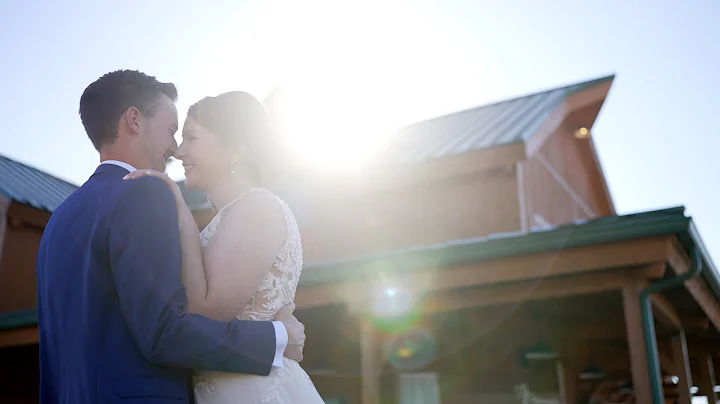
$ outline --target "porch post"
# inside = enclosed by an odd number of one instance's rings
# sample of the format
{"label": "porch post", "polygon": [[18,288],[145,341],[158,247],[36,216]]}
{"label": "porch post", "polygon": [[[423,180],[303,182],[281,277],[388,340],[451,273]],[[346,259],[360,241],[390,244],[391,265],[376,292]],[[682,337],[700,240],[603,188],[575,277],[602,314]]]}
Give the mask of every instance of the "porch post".
{"label": "porch post", "polygon": [[560,387],[561,391],[561,403],[566,404],[576,404],[578,379],[579,373],[577,369],[577,365],[574,363],[568,363],[562,362],[562,374],[558,374],[561,379]]}
{"label": "porch post", "polygon": [[629,285],[622,288],[622,293],[628,345],[629,349],[632,377],[636,402],[641,403],[652,403],[652,395],[649,375],[648,370],[649,365],[646,353],[645,335],[642,323],[641,305],[640,298],[639,285]]}
{"label": "porch post", "polygon": [[362,404],[379,404],[380,400],[379,377],[378,354],[376,333],[370,318],[366,315],[360,316],[360,334],[361,356],[361,388]]}
{"label": "porch post", "polygon": [[701,379],[699,385],[699,394],[707,397],[708,403],[715,404],[717,400],[717,395],[714,391],[714,387],[716,384],[713,361],[712,356],[705,352],[700,355]]}
{"label": "porch post", "polygon": [[690,393],[690,389],[692,385],[692,379],[687,346],[685,335],[683,330],[679,330],[679,334],[672,339],[673,357],[673,364],[675,368],[675,372],[679,378],[678,386],[677,387],[679,396],[678,399],[678,404],[691,404],[692,400]]}

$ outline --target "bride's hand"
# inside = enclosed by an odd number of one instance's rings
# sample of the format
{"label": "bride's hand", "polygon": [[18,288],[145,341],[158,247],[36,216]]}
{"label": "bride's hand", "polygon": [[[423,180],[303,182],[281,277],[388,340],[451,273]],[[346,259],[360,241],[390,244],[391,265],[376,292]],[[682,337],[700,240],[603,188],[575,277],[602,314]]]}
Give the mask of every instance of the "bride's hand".
{"label": "bride's hand", "polygon": [[166,173],[154,170],[148,169],[144,169],[142,170],[137,170],[130,173],[123,177],[123,180],[130,180],[148,176],[156,177],[164,181],[170,188],[175,198],[177,204],[180,206],[184,205],[185,203],[182,193],[177,183],[170,178]]}
{"label": "bride's hand", "polygon": [[284,356],[292,360],[299,362],[303,361],[303,350],[306,336],[305,333],[305,326],[294,316],[295,304],[291,303],[280,309],[276,316],[275,320],[282,322],[286,329],[288,337],[288,343],[284,352]]}

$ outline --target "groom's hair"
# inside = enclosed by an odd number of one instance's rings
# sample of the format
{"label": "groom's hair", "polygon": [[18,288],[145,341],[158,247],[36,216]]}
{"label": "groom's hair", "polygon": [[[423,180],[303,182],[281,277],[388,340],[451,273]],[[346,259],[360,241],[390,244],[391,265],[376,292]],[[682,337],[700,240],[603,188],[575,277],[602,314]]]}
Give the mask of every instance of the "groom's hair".
{"label": "groom's hair", "polygon": [[131,107],[136,107],[145,117],[152,117],[155,113],[158,100],[160,95],[167,95],[174,103],[177,99],[177,91],[174,84],[159,82],[156,78],[134,70],[119,70],[105,74],[87,87],[80,98],[79,113],[86,132],[95,147],[99,152],[101,146],[112,143],[118,137],[118,123],[123,114]]}

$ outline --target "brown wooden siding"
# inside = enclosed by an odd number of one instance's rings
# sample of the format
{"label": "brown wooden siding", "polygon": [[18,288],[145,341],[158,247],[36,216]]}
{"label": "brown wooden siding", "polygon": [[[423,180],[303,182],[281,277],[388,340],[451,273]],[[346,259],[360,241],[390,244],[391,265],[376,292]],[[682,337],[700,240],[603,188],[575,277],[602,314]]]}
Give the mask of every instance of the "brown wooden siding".
{"label": "brown wooden siding", "polygon": [[36,257],[42,235],[42,231],[33,227],[10,225],[5,232],[3,253],[0,265],[0,313],[18,310],[31,309],[37,307],[37,290]]}
{"label": "brown wooden siding", "polygon": [[383,190],[359,196],[331,197],[312,203],[308,227],[301,229],[306,262],[313,263],[349,258],[378,252],[440,243],[452,240],[486,236],[490,234],[520,230],[516,176],[512,169],[503,169],[469,176],[450,178],[441,182],[425,183],[421,185]]}
{"label": "brown wooden siding", "polygon": [[545,144],[523,164],[525,198],[527,209],[528,221],[531,227],[542,225],[543,218],[549,225],[557,225],[592,218],[606,214],[603,203],[603,195],[598,186],[600,180],[592,169],[593,160],[586,140],[576,139],[571,133],[561,130],[548,138]]}

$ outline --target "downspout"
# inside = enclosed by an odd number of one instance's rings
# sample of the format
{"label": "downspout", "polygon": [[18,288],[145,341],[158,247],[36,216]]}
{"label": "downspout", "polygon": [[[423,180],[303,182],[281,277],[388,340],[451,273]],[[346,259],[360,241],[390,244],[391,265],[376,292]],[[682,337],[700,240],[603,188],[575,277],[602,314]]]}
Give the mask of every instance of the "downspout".
{"label": "downspout", "polygon": [[702,258],[697,248],[693,248],[693,254],[694,258],[690,270],[685,273],[653,284],[641,291],[640,296],[643,325],[645,337],[646,352],[652,393],[652,404],[664,404],[664,393],[662,384],[658,350],[656,338],[656,332],[653,320],[653,312],[651,299],[651,295],[683,284],[699,275],[703,270]]}

